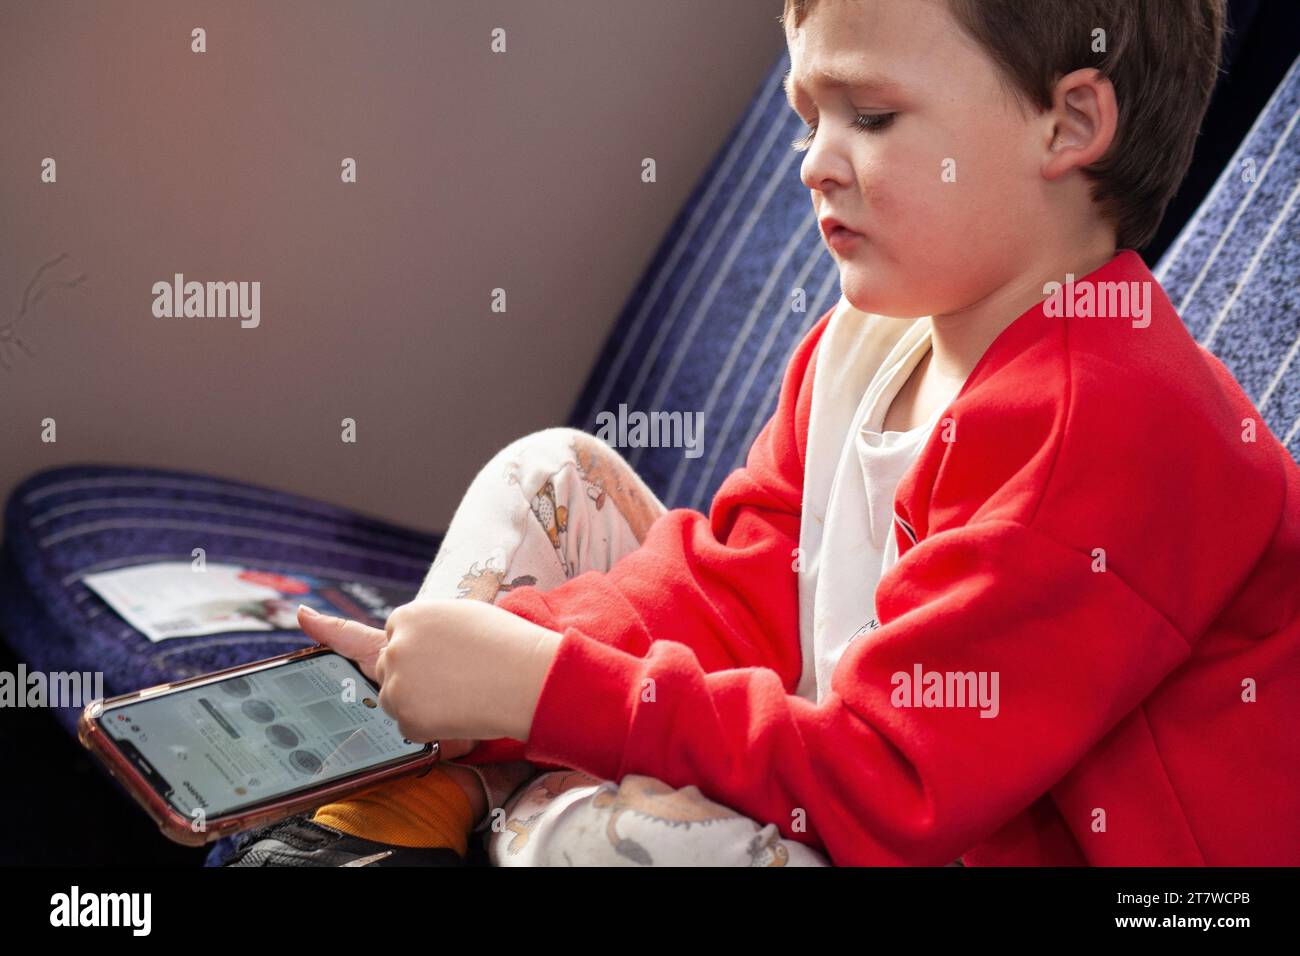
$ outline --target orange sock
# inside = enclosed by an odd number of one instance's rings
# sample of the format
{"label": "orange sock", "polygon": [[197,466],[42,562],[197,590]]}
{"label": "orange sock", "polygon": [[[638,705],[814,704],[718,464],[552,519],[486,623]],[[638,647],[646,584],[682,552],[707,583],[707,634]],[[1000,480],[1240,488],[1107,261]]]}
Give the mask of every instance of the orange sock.
{"label": "orange sock", "polygon": [[341,801],[324,805],[316,810],[313,820],[358,837],[396,845],[414,847],[450,847],[463,857],[467,851],[468,835],[473,825],[471,804],[459,783],[435,766],[425,776],[409,776],[390,781]]}

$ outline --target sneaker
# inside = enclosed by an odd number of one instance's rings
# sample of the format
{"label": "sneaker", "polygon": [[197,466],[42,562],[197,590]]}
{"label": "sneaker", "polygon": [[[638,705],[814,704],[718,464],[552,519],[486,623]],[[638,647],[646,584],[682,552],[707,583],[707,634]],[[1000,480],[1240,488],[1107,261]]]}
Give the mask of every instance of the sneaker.
{"label": "sneaker", "polygon": [[298,866],[341,867],[380,866],[463,866],[465,861],[450,847],[419,848],[387,844],[351,835],[315,821],[304,815],[297,815],[249,832],[222,866],[243,867]]}

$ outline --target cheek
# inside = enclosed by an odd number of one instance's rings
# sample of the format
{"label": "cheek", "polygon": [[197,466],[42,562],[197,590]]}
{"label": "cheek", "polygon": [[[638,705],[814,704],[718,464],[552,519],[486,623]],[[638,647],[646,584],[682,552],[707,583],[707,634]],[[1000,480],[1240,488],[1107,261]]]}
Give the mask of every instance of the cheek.
{"label": "cheek", "polygon": [[986,130],[959,142],[945,134],[914,140],[902,138],[876,144],[858,168],[865,226],[871,241],[841,263],[842,288],[851,303],[865,311],[906,318],[964,307],[991,274],[1001,274],[1003,262],[1028,254],[1024,244],[1042,197],[1036,189],[1032,162],[1018,146],[1015,132]]}
{"label": "cheek", "polygon": [[937,308],[961,298],[965,276],[979,271],[979,263],[970,261],[982,245],[970,230],[979,224],[971,221],[974,215],[957,191],[957,183],[942,182],[939,162],[932,162],[923,174],[915,164],[904,174],[865,187],[869,228],[873,230],[866,243],[840,262],[842,292],[857,309],[906,319],[933,313]]}
{"label": "cheek", "polygon": [[1022,124],[1006,120],[983,128],[960,148],[963,158],[958,165],[957,194],[970,228],[992,240],[1004,238],[1007,225],[1022,226],[1025,220],[1041,213],[1041,183],[1031,142],[1032,132]]}
{"label": "cheek", "polygon": [[959,223],[969,212],[961,194],[962,162],[958,151],[949,144],[918,143],[899,137],[874,149],[870,162],[860,166],[858,172],[868,228],[875,226],[878,240],[887,245],[908,246],[936,241],[941,233]]}
{"label": "cheek", "polygon": [[981,255],[997,256],[1018,244],[1038,199],[1031,179],[1025,175],[1020,162],[1003,152],[973,148],[953,148],[949,145],[918,158],[890,183],[881,186],[877,198],[883,221],[889,226],[888,242],[903,250],[926,250],[925,261],[962,261]]}

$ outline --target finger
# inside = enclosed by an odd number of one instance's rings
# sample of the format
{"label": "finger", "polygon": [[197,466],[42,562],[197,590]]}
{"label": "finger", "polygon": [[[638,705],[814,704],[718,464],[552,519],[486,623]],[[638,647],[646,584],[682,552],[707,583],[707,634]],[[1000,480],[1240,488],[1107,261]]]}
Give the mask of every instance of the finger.
{"label": "finger", "polygon": [[479,741],[466,739],[440,739],[439,760],[452,760],[465,755],[474,750]]}
{"label": "finger", "polygon": [[387,643],[387,636],[384,631],[364,625],[357,621],[321,614],[303,604],[298,607],[298,623],[306,635],[357,663],[364,674],[372,680],[379,680],[375,666],[376,660]]}
{"label": "finger", "polygon": [[398,720],[398,729],[404,738],[413,742],[422,744],[429,743],[438,739],[437,735],[410,725],[404,726],[402,722]]}

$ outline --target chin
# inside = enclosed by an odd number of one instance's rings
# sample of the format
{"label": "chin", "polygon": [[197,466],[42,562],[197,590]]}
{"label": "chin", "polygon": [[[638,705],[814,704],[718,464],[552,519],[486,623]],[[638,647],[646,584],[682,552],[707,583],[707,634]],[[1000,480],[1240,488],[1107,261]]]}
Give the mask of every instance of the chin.
{"label": "chin", "polygon": [[853,307],[861,312],[902,319],[913,319],[932,313],[918,310],[917,303],[904,301],[889,293],[898,287],[876,271],[870,271],[840,262],[841,289],[844,296]]}

